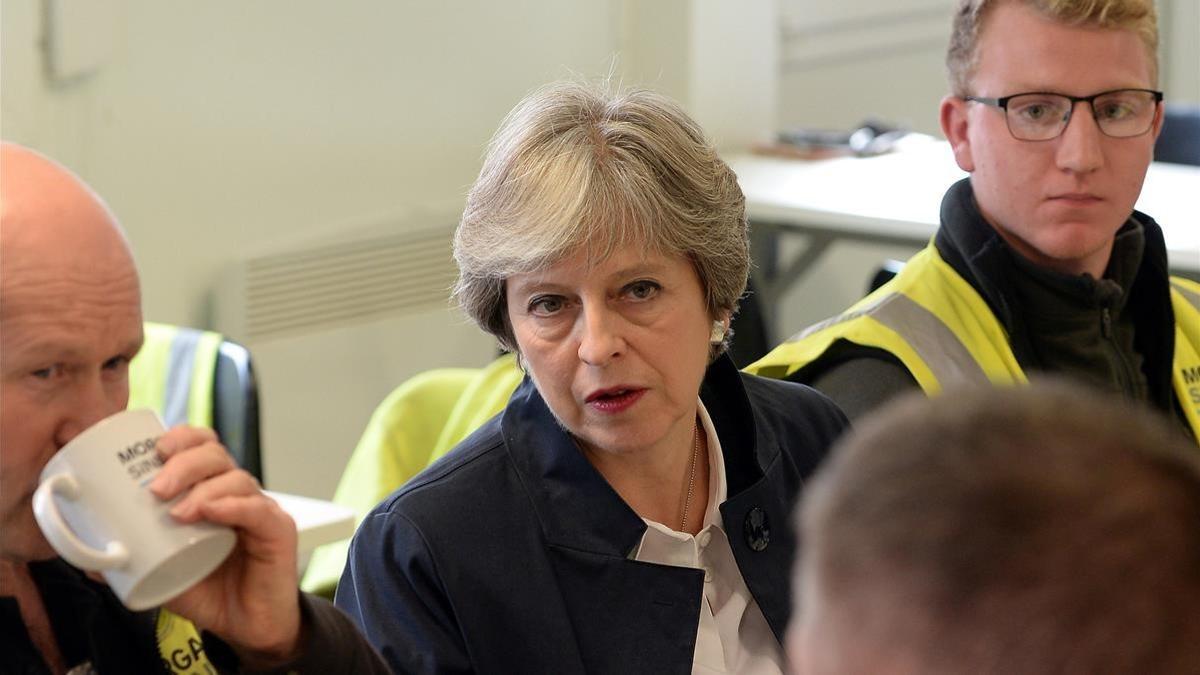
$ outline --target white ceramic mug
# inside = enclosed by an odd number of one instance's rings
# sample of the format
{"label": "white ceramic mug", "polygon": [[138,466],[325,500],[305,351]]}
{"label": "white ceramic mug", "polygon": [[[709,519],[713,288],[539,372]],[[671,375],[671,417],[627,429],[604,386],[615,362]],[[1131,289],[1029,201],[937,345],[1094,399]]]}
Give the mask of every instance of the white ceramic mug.
{"label": "white ceramic mug", "polygon": [[156,412],[141,409],[123,411],[98,422],[68,443],[46,464],[32,502],[36,519],[47,540],[64,559],[80,569],[101,572],[117,596],[129,609],[142,610],[163,604],[200,581],[222,563],[236,543],[236,535],[231,528],[210,523],[180,524],[168,514],[172,502],[160,501],[147,487],[162,465],[154,445],[165,429]]}

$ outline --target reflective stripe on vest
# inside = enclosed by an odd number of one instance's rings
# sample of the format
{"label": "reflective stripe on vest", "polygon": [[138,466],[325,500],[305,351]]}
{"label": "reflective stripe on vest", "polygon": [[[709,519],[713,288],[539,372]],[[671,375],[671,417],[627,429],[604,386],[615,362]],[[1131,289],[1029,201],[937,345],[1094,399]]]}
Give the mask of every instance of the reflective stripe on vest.
{"label": "reflective stripe on vest", "polygon": [[1200,312],[1200,292],[1193,291],[1184,286],[1182,280],[1173,278],[1170,285],[1177,291],[1195,308],[1197,312]]}
{"label": "reflective stripe on vest", "polygon": [[934,394],[949,386],[1025,382],[1025,376],[1009,346],[1007,334],[981,296],[942,259],[931,244],[910,259],[896,277],[841,315],[798,334],[746,369],[750,373],[771,377],[785,378],[821,358],[832,345],[840,340],[885,351],[897,358],[926,393]]}
{"label": "reflective stripe on vest", "polygon": [[[804,331],[745,369],[750,373],[783,379],[821,359],[840,340],[885,351],[899,360],[926,393],[935,394],[947,386],[978,381],[980,372],[993,384],[1025,383],[1026,377],[1011,348],[1006,333],[980,295],[943,260],[932,245],[915,255],[897,276],[842,315]],[[1171,277],[1171,300],[1175,321],[1175,343],[1172,366],[1173,391],[1186,420],[1200,441],[1200,283]],[[965,359],[973,362],[977,368],[963,368]]]}
{"label": "reflective stripe on vest", "polygon": [[186,422],[195,426],[211,427],[213,423],[212,410],[213,388],[217,356],[223,337],[216,333],[149,322],[144,325],[145,342],[142,349],[130,365],[130,408],[144,407],[158,411],[167,427]]}
{"label": "reflective stripe on vest", "polygon": [[943,386],[949,383],[960,383],[987,384],[990,380],[962,342],[950,329],[931,312],[904,295],[897,293],[888,293],[867,307],[835,317],[815,325],[800,333],[795,340],[801,340],[811,334],[843,322],[864,316],[868,316],[894,331],[909,343]]}

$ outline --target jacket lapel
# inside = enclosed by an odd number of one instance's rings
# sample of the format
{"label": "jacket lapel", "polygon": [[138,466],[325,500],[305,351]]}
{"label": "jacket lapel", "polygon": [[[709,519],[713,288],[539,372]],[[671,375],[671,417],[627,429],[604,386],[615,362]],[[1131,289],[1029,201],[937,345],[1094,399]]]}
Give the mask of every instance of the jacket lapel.
{"label": "jacket lapel", "polygon": [[789,576],[795,547],[789,520],[792,501],[787,496],[800,494],[799,471],[785,466],[779,440],[766,425],[757,425],[745,388],[743,377],[730,362],[721,358],[710,368],[700,395],[719,435],[725,461],[728,497],[720,507],[724,527],[743,578],[776,637],[781,643],[790,613],[790,598],[775,589],[790,588]]}
{"label": "jacket lapel", "polygon": [[[515,392],[501,422],[508,453],[525,486],[551,552],[559,588],[586,669],[590,672],[627,672],[633,663],[643,672],[690,672],[703,589],[703,571],[629,560],[647,526],[586,459],[554,417],[528,377]],[[757,438],[752,413],[738,371],[725,356],[710,365],[700,394],[713,418],[724,451],[730,499],[720,508],[742,573],[777,637],[782,635],[789,599],[767,595],[767,588],[786,588],[790,565],[790,536],[787,525],[786,486],[772,484],[761,467],[780,473],[778,442]]]}

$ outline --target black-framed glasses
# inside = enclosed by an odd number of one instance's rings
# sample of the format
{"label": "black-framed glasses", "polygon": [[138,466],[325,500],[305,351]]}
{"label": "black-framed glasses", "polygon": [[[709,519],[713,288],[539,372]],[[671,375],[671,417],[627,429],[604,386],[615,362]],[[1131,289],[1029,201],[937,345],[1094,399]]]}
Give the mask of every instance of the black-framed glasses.
{"label": "black-framed glasses", "polygon": [[1163,92],[1145,89],[1118,89],[1081,97],[1048,92],[1028,92],[997,98],[967,96],[963,99],[999,108],[1004,111],[1008,128],[1013,137],[1019,140],[1036,141],[1051,140],[1061,135],[1068,125],[1077,102],[1084,102],[1088,104],[1101,132],[1110,137],[1125,138],[1142,135],[1150,130],[1154,122],[1158,102],[1163,101]]}

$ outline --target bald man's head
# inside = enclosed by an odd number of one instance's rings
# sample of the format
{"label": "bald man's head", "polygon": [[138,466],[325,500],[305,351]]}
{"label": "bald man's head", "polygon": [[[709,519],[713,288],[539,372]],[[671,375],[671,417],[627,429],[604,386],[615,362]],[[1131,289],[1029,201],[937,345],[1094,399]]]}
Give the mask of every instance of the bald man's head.
{"label": "bald man's head", "polygon": [[142,323],[138,280],[129,246],[113,215],[99,197],[74,174],[39,153],[9,142],[0,144],[0,325],[0,469],[0,557],[17,560],[45,558],[54,555],[32,520],[31,499],[43,466],[65,443],[93,423],[124,408],[128,398],[127,364],[142,345]]}
{"label": "bald man's head", "polygon": [[136,274],[124,234],[107,205],[78,177],[60,164],[31,149],[7,142],[0,142],[0,238],[0,249],[15,259],[8,261],[17,264],[34,261],[17,257],[22,250],[37,253],[42,265],[49,263],[71,263],[83,265],[100,257],[123,268],[111,271]]}

